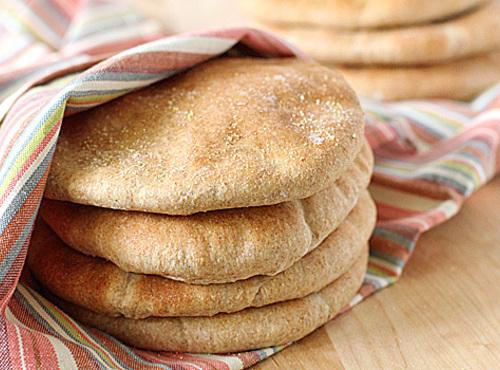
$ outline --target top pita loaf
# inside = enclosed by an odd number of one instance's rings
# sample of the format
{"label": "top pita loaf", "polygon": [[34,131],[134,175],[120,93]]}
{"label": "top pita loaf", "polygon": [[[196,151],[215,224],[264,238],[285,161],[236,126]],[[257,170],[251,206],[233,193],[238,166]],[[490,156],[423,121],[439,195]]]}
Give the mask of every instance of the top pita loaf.
{"label": "top pita loaf", "polygon": [[313,63],[292,59],[223,58],[211,61],[165,81],[117,99],[107,104],[66,119],[57,146],[45,192],[48,198],[115,209],[136,210],[176,215],[186,215],[202,211],[275,204],[285,201],[305,198],[327,187],[352,163],[362,146],[363,114],[355,94],[339,73]]}
{"label": "top pita loaf", "polygon": [[350,1],[342,0],[243,0],[241,2],[245,10],[257,19],[267,22],[316,25],[349,28],[367,28],[409,25],[438,20],[458,14],[484,2],[480,0],[354,0]]}

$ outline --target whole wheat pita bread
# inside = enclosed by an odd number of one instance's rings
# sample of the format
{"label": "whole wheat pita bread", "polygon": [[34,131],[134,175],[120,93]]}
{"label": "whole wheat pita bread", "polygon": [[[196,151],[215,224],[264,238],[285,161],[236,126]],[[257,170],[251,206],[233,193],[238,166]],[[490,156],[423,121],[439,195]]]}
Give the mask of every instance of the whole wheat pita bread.
{"label": "whole wheat pita bread", "polygon": [[265,25],[297,45],[316,59],[323,62],[352,65],[429,65],[446,62],[498,50],[500,46],[500,2],[494,1],[472,12],[442,22],[397,29],[347,31],[337,30],[330,28]]}
{"label": "whole wheat pita bread", "polygon": [[181,215],[211,210],[275,204],[289,200],[302,199],[324,189],[351,165],[362,146],[363,114],[356,96],[340,74],[322,66],[293,58],[260,59],[227,57],[209,61],[176,76],[93,109],[65,119],[51,166],[45,194],[47,198],[109,208]]}
{"label": "whole wheat pita bread", "polygon": [[159,275],[173,279],[198,284],[221,283],[244,279],[256,275],[273,275],[287,268],[315,247],[340,224],[355,205],[359,195],[368,185],[373,165],[373,159],[370,146],[366,143],[354,163],[333,185],[306,199],[269,206],[207,212],[184,217],[111,210],[95,207],[83,206],[69,203],[45,200],[41,208],[41,216],[66,244],[83,253],[108,259],[125,271]]}
{"label": "whole wheat pita bread", "polygon": [[413,98],[436,98],[459,99],[469,99],[500,81],[500,52],[496,52],[485,55],[466,59],[446,64],[424,67],[404,67],[394,68],[374,67],[358,68],[340,67],[341,71],[359,95],[384,100],[397,100]]}
{"label": "whole wheat pita bread", "polygon": [[150,318],[137,320],[120,317],[112,317],[97,313],[66,302],[55,299],[63,309],[76,319],[87,325],[100,329],[133,346],[146,349],[186,352],[206,352],[213,353],[234,352],[285,344],[302,338],[337,315],[341,309],[351,301],[362,283],[367,263],[368,249],[361,256],[348,271],[332,283],[318,292],[305,297],[256,308],[250,308],[234,313],[202,317]]}
{"label": "whole wheat pita bread", "polygon": [[354,1],[338,0],[240,0],[243,9],[249,15],[257,19],[271,23],[319,26],[346,28],[372,28],[407,25],[438,20],[458,14],[486,1],[479,0],[358,0]]}
{"label": "whole wheat pita bread", "polygon": [[110,262],[84,255],[68,247],[43,223],[37,225],[30,244],[28,256],[28,265],[39,282],[53,294],[69,302],[97,312],[112,316],[122,316],[138,319],[154,316],[160,317],[171,316],[209,316],[223,312],[235,312],[250,307],[258,307],[282,301],[303,297],[320,290],[347,271],[364,249],[373,229],[375,221],[375,207],[366,191],[359,203],[340,226],[315,249],[286,270],[272,277],[260,276],[225,284],[197,285],[188,284],[156,276],[126,273]]}

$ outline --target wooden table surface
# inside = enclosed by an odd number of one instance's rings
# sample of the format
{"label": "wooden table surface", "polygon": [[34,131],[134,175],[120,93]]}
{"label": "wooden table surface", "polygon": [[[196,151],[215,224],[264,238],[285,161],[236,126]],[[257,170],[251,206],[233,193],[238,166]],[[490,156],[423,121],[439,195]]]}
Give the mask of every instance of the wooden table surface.
{"label": "wooden table surface", "polygon": [[[405,369],[500,369],[500,176],[474,194],[455,218],[423,235],[400,280],[394,285],[376,294],[307,337],[257,366],[256,369]],[[149,15],[162,19],[174,32],[207,27],[240,25],[246,22],[239,12],[234,0],[149,0],[138,2],[139,7]]]}

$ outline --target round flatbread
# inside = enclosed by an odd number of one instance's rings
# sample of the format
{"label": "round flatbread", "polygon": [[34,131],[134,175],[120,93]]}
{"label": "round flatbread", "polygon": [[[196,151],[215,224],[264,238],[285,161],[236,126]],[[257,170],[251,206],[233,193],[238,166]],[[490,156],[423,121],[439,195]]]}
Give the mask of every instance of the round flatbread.
{"label": "round flatbread", "polygon": [[153,316],[161,317],[170,316],[209,316],[223,312],[235,312],[250,307],[258,307],[282,301],[303,297],[320,290],[336,279],[350,267],[365,248],[375,223],[375,207],[366,190],[358,204],[343,223],[319,246],[286,270],[274,276],[258,276],[245,280],[225,284],[193,285],[156,276],[127,273],[111,263],[79,253],[68,247],[43,223],[37,225],[30,244],[28,258],[28,265],[38,281],[52,293],[65,300],[91,310],[111,316],[122,316],[138,319]]}
{"label": "round flatbread", "polygon": [[210,317],[190,317],[131,319],[120,317],[112,317],[97,313],[66,302],[56,300],[62,308],[76,319],[83,323],[100,329],[133,346],[151,350],[216,353],[243,351],[285,344],[302,338],[337,315],[341,309],[349,303],[361,286],[367,265],[368,249],[361,256],[348,271],[332,283],[318,292],[305,297],[278,303],[258,308],[250,308],[234,313],[217,315]]}
{"label": "round flatbread", "polygon": [[373,165],[373,155],[367,142],[354,163],[333,185],[306,199],[281,203],[276,205],[261,207],[252,207],[203,213],[183,217],[137,212],[119,211],[56,201],[45,200],[41,208],[41,216],[66,244],[86,254],[108,259],[125,271],[159,275],[173,279],[198,284],[221,283],[244,279],[256,275],[273,275],[287,268],[315,247],[341,223],[356,203],[359,195],[368,185]]}
{"label": "round flatbread", "polygon": [[375,30],[349,31],[336,30],[331,28],[286,26],[268,26],[274,31],[297,45],[316,59],[323,62],[353,65],[428,65],[446,62],[498,50],[500,46],[500,16],[500,2],[494,1],[472,12],[442,22],[404,28]]}
{"label": "round flatbread", "polygon": [[471,98],[500,81],[500,51],[490,54],[466,59],[451,63],[425,67],[408,67],[390,68],[378,67],[355,68],[341,67],[341,71],[359,95],[382,100],[393,100],[425,98],[467,99]]}
{"label": "round flatbread", "polygon": [[356,96],[340,74],[322,66],[292,58],[270,59],[225,57],[213,60],[156,84],[125,96],[91,110],[65,119],[52,163],[45,194],[47,198],[116,209],[133,210],[178,215],[186,215],[203,211],[275,204],[289,200],[303,199],[324,189],[352,164],[363,143],[363,114]]}
{"label": "round flatbread", "polygon": [[358,0],[354,1],[338,0],[240,0],[243,10],[248,14],[256,19],[272,23],[348,28],[383,27],[409,25],[425,22],[434,21],[452,16],[485,2],[481,0]]}

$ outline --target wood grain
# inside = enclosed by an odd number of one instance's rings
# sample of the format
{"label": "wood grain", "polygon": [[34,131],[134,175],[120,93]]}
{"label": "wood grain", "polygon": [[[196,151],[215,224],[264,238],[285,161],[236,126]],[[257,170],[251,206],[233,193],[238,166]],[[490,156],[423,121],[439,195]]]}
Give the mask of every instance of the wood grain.
{"label": "wood grain", "polygon": [[[423,235],[401,279],[397,284],[378,293],[309,336],[255,367],[257,369],[392,369],[496,369],[500,367],[500,214],[500,176],[473,195],[455,218]],[[148,14],[164,21],[169,29],[175,32],[210,27],[248,24],[239,12],[235,0],[181,0],[137,1],[138,6]]]}

